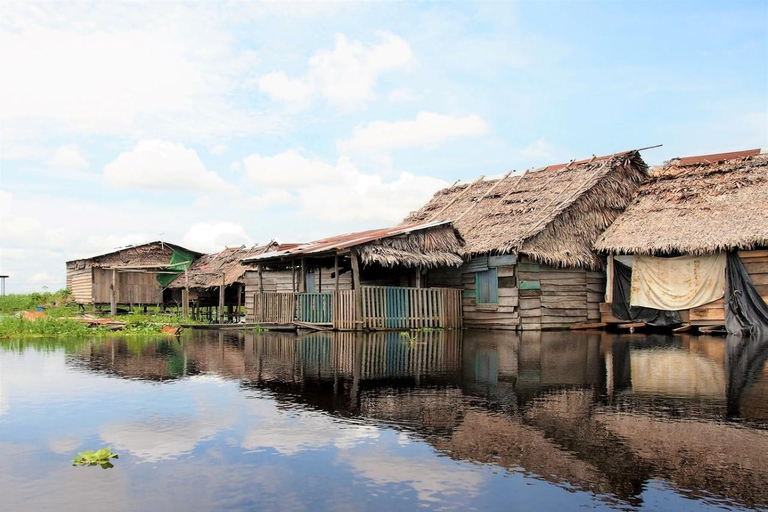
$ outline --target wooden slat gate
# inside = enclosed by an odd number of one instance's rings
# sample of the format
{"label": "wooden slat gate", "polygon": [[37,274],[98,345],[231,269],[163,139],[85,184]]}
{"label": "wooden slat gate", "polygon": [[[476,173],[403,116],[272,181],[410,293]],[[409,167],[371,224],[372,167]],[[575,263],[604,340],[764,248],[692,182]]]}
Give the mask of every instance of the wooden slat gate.
{"label": "wooden slat gate", "polygon": [[332,325],[333,321],[333,293],[300,293],[296,294],[296,320],[302,322],[321,325]]}
{"label": "wooden slat gate", "polygon": [[461,303],[461,290],[450,288],[417,288],[374,286],[361,286],[363,327],[373,330],[430,328],[460,328],[462,324]]}
{"label": "wooden slat gate", "polygon": [[334,329],[351,331],[356,329],[356,309],[355,290],[340,290],[333,293],[333,305],[332,310],[333,320],[333,325]]}

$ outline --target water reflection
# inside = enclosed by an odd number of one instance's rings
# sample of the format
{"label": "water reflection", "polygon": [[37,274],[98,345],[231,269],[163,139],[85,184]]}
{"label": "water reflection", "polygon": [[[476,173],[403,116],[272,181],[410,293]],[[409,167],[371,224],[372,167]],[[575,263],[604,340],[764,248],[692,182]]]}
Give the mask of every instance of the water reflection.
{"label": "water reflection", "polygon": [[[768,506],[768,429],[768,343],[711,337],[622,335],[603,333],[502,333],[449,331],[421,333],[414,339],[395,333],[314,333],[300,336],[284,333],[195,333],[180,340],[128,341],[119,338],[67,346],[67,365],[90,373],[165,385],[182,381],[197,386],[178,396],[178,406],[148,413],[140,401],[123,405],[129,412],[104,422],[98,433],[103,440],[149,463],[195,453],[199,446],[221,437],[242,453],[272,451],[287,458],[329,445],[340,452],[334,461],[360,478],[391,487],[407,481],[421,502],[445,501],[456,494],[479,497],[488,477],[426,456],[410,458],[382,442],[382,427],[399,431],[398,444],[419,443],[456,461],[484,465],[574,491],[587,491],[604,505],[644,507],[660,485],[701,505]],[[237,383],[239,398],[217,391],[215,384]],[[60,451],[77,444],[77,436],[50,441]],[[219,452],[219,457],[237,459],[235,452]]]}

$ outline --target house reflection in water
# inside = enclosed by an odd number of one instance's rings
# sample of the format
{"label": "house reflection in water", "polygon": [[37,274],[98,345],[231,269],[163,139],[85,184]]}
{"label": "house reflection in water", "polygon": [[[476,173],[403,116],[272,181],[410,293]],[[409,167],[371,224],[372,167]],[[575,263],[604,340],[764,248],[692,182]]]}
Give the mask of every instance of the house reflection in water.
{"label": "house reflection in water", "polygon": [[133,346],[120,339],[92,345],[72,357],[72,363],[123,377],[162,381],[201,372],[238,380],[244,393],[267,394],[284,406],[325,412],[339,421],[353,420],[400,430],[433,446],[437,451],[456,459],[497,466],[572,488],[590,491],[617,502],[638,505],[650,481],[657,479],[683,494],[702,499],[729,500],[748,506],[768,506],[768,466],[768,375],[765,344],[703,336],[612,335],[608,333],[440,331],[402,335],[398,332],[358,333],[315,333],[303,336],[282,333],[194,334],[187,338]]}

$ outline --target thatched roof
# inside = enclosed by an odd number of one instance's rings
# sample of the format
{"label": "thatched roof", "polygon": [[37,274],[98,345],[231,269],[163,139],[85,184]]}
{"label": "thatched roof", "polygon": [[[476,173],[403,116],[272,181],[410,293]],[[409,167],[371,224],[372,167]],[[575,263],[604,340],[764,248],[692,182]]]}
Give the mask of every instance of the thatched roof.
{"label": "thatched roof", "polygon": [[124,247],[110,252],[95,256],[67,261],[67,265],[79,263],[87,263],[91,266],[97,267],[102,266],[146,266],[157,265],[159,268],[168,264],[174,250],[180,251],[191,254],[195,257],[199,257],[203,254],[177,245],[161,241],[155,241],[138,245]]}
{"label": "thatched roof", "polygon": [[[244,274],[250,268],[241,261],[246,258],[263,254],[278,247],[277,242],[272,242],[262,246],[255,246],[251,248],[239,247],[225,249],[219,253],[203,255],[192,264],[188,271],[189,287],[193,289],[206,289],[221,286],[223,277],[224,284],[228,286],[238,282],[243,282]],[[186,281],[184,274],[182,274],[169,284],[168,289],[184,289]]]}
{"label": "thatched roof", "polygon": [[748,249],[768,246],[768,154],[760,154],[759,149],[744,153],[712,155],[672,160],[663,167],[653,169],[649,180],[640,188],[637,198],[604,234],[595,242],[595,248],[604,252],[648,254],[698,254],[737,249]]}
{"label": "thatched roof", "polygon": [[592,251],[592,243],[631,201],[639,185],[647,177],[647,167],[636,150],[623,153],[555,166],[551,166],[515,176],[509,174],[499,180],[481,180],[468,184],[454,185],[438,192],[421,210],[414,212],[405,219],[405,223],[439,220],[452,221],[466,241],[464,255],[517,253],[550,265],[565,267],[599,268],[603,265],[600,257]]}
{"label": "thatched roof", "polygon": [[359,253],[363,265],[377,264],[389,268],[397,266],[412,268],[419,267],[434,268],[440,266],[460,266],[463,261],[459,254],[464,241],[449,222],[432,222],[430,223],[418,223],[390,228],[379,229],[334,236],[287,249],[283,249],[243,259],[247,263],[258,263],[267,265],[294,260],[303,257],[314,257],[318,258],[348,254],[352,248]]}

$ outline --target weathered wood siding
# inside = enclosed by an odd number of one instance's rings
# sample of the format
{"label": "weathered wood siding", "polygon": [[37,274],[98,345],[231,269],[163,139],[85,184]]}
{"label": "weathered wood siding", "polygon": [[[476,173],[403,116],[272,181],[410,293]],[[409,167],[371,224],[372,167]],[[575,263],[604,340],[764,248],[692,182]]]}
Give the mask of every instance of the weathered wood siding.
{"label": "weathered wood siding", "polygon": [[[157,279],[157,274],[149,272],[117,272],[116,279],[116,303],[125,305],[158,304],[162,303],[162,288]],[[93,302],[97,304],[110,304],[110,286],[112,282],[112,270],[97,268],[93,268]]]}
{"label": "weathered wood siding", "polygon": [[[484,255],[472,259],[460,267],[456,268],[441,268],[429,271],[427,278],[427,285],[431,287],[436,286],[458,288],[462,288],[462,306],[464,326],[470,328],[516,330],[520,325],[519,298],[518,289],[516,284],[515,267],[516,258],[512,255],[492,256]],[[498,304],[477,304],[477,295],[476,272],[483,272],[491,268],[496,268],[498,281]]]}
{"label": "weathered wood siding", "polygon": [[[298,287],[300,276],[298,270],[294,276],[291,270],[275,271],[264,270],[262,274],[262,284],[264,292],[279,292],[283,293],[292,292]],[[249,322],[254,322],[254,299],[259,290],[259,278],[257,270],[252,270],[245,273],[245,297],[246,317]],[[314,269],[315,275],[315,293],[335,291],[335,278],[333,277],[334,269],[330,268]],[[350,270],[339,275],[339,290],[352,290],[352,276]]]}
{"label": "weathered wood siding", "polygon": [[74,301],[79,305],[90,304],[93,302],[92,291],[92,268],[86,268],[81,270],[70,270],[67,274],[67,287],[71,290]]}

